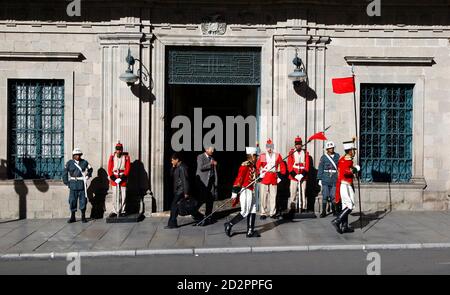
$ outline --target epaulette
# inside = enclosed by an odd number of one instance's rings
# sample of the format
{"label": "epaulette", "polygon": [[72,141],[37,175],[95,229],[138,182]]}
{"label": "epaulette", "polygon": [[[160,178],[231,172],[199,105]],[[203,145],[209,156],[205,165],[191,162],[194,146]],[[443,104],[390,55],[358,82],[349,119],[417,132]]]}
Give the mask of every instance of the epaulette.
{"label": "epaulette", "polygon": [[252,162],[251,162],[247,160],[248,161],[244,161],[241,165],[242,166],[251,166],[252,164]]}

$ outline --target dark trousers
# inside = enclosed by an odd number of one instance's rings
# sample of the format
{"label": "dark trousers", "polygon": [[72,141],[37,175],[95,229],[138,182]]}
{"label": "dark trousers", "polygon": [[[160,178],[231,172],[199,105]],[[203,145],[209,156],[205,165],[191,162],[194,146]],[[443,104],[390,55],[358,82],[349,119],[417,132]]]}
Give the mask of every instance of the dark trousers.
{"label": "dark trousers", "polygon": [[69,199],[70,212],[76,212],[77,210],[77,203],[79,199],[79,208],[81,211],[85,211],[86,209],[86,205],[87,201],[84,190],[70,190]]}
{"label": "dark trousers", "polygon": [[[176,194],[173,199],[171,206],[170,216],[169,218],[168,225],[171,226],[177,226],[177,218],[179,214],[179,211],[178,202],[184,198],[184,194]],[[201,220],[203,217],[201,213],[197,211],[192,214],[192,217],[197,220]]]}
{"label": "dark trousers", "polygon": [[214,194],[213,193],[214,184],[214,180],[212,177],[209,182],[208,186],[205,186],[203,182],[201,180],[197,179],[197,186],[200,197],[199,207],[204,202],[206,206],[205,211],[205,216],[207,216],[211,214],[213,209],[213,205],[215,198]]}

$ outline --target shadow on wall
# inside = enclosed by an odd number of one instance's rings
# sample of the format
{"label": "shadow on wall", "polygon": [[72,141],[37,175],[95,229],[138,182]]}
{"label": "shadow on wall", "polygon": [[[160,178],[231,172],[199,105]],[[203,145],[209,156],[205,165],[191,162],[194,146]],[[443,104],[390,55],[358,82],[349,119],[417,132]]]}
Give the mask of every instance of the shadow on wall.
{"label": "shadow on wall", "polygon": [[101,168],[97,170],[97,176],[91,182],[87,190],[88,199],[92,206],[91,214],[90,219],[102,219],[104,215],[105,209],[106,211],[105,204],[106,197],[109,189],[109,184],[108,175],[105,169]]}
{"label": "shadow on wall", "polygon": [[[309,156],[310,165],[309,170],[307,184],[306,190],[307,202],[307,210],[312,211],[314,211],[315,204],[318,199],[317,196],[319,195],[320,191],[320,187],[318,184],[317,176],[318,172],[314,165],[314,161],[312,157],[313,156]],[[320,207],[319,205],[319,209],[320,211]]]}
{"label": "shadow on wall", "polygon": [[144,214],[145,212],[144,198],[149,190],[149,178],[147,173],[142,162],[138,160],[136,160],[131,163],[130,172],[127,185],[126,213],[130,214],[137,213]]}
{"label": "shadow on wall", "polygon": [[48,182],[44,179],[38,179],[38,175],[36,173],[36,163],[34,159],[30,158],[24,158],[23,163],[25,168],[25,172],[23,171],[15,170],[15,174],[21,178],[19,179],[14,179],[14,187],[15,191],[19,196],[19,219],[27,219],[27,196],[29,192],[27,185],[23,179],[33,179],[31,181],[38,191],[44,193],[48,191],[49,187]]}

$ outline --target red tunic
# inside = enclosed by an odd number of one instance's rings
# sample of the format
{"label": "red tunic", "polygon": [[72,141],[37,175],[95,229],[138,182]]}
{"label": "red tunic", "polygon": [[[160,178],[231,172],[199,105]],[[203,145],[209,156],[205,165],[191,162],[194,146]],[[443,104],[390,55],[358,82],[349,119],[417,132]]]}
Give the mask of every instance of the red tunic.
{"label": "red tunic", "polygon": [[[310,163],[309,154],[307,151],[303,151],[305,152],[305,158],[304,163],[299,163],[298,167],[296,167],[295,162],[295,153],[299,153],[296,150],[292,149],[289,153],[288,161],[287,161],[289,176],[289,180],[299,181],[293,177],[290,173],[293,171],[297,174],[301,174],[304,172],[308,173],[310,168]],[[302,177],[302,181],[307,180],[307,176]]]}
{"label": "red tunic", "polygon": [[[108,175],[110,178],[113,174],[118,178],[120,178],[124,176],[128,178],[130,170],[130,158],[127,154],[122,154],[122,157],[124,157],[125,163],[124,162],[125,169],[121,170],[117,170],[113,171],[114,167],[114,158],[115,154],[111,154],[109,158],[108,165]],[[123,187],[126,186],[127,182],[126,180],[122,180],[121,184],[119,185]],[[117,182],[110,180],[110,184],[113,186],[117,186]]]}
{"label": "red tunic", "polygon": [[[242,188],[246,187],[255,180],[256,170],[255,166],[249,161],[244,161],[239,168],[238,174],[233,184],[233,187],[238,187],[242,189]],[[232,207],[235,207],[239,202],[239,197],[238,197],[234,199],[232,203]],[[254,182],[252,185],[247,188],[248,189],[253,191],[254,189]]]}
{"label": "red tunic", "polygon": [[338,177],[336,185],[335,202],[335,203],[339,203],[341,198],[340,197],[340,186],[342,181],[344,181],[350,184],[354,183],[353,182],[354,175],[351,168],[353,167],[353,161],[351,158],[343,156],[339,159],[338,164]]}
{"label": "red tunic", "polygon": [[[273,172],[266,172],[265,175],[262,180],[261,183],[267,185],[271,184],[272,185],[277,185],[277,172],[281,172],[282,174],[286,174],[286,169],[284,163],[280,154],[278,153],[273,153],[275,157],[275,166],[276,167],[271,170]],[[260,155],[256,164],[256,168],[260,171],[264,168],[268,170],[272,168],[274,166],[272,165],[267,165],[266,153]]]}

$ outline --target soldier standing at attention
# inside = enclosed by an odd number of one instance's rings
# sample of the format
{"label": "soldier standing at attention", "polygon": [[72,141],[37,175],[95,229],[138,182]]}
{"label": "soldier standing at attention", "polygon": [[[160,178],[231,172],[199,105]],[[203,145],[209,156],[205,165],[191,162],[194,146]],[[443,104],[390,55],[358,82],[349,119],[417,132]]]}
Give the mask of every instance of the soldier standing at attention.
{"label": "soldier standing at attention", "polygon": [[79,148],[75,148],[72,153],[73,158],[66,163],[64,172],[63,176],[63,180],[64,184],[68,186],[70,190],[69,201],[71,216],[67,223],[76,222],[75,214],[77,210],[77,203],[79,199],[79,208],[81,212],[82,216],[82,222],[85,223],[87,222],[85,215],[87,200],[87,181],[92,175],[93,169],[86,160],[81,158],[82,152]]}
{"label": "soldier standing at attention", "polygon": [[261,219],[265,219],[269,216],[274,219],[277,219],[276,210],[277,184],[281,181],[281,176],[287,172],[280,154],[274,151],[274,145],[271,139],[268,139],[266,146],[266,152],[260,155],[256,163],[256,169],[260,172],[259,177],[263,179],[260,184],[261,208]]}
{"label": "soldier standing at attention", "polygon": [[317,177],[322,191],[322,211],[320,215],[321,219],[327,216],[327,203],[329,202],[331,205],[331,209],[334,216],[336,213],[335,204],[335,196],[337,176],[337,167],[339,159],[339,154],[335,152],[335,145],[332,141],[328,141],[325,148],[327,152],[321,157],[319,165]]}
{"label": "soldier standing at attention", "polygon": [[[309,157],[309,153],[305,150],[303,148],[302,140],[300,136],[297,136],[294,141],[295,143],[295,149],[291,149],[289,153],[288,162],[287,160],[290,183],[290,196],[288,202],[288,209],[291,213],[296,211],[296,207],[297,201],[299,202],[300,212],[302,213],[306,212],[307,208],[306,188],[310,162]],[[299,200],[297,197],[300,195]]]}
{"label": "soldier standing at attention", "polygon": [[125,215],[126,194],[126,190],[127,182],[130,171],[130,159],[129,155],[123,153],[123,146],[119,141],[115,147],[115,153],[111,154],[109,158],[108,165],[108,174],[110,179],[110,183],[112,187],[113,199],[113,211],[109,217],[115,217],[120,214]]}

